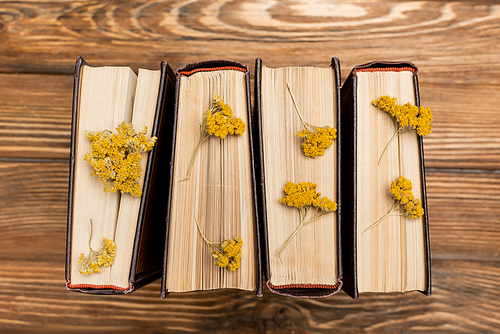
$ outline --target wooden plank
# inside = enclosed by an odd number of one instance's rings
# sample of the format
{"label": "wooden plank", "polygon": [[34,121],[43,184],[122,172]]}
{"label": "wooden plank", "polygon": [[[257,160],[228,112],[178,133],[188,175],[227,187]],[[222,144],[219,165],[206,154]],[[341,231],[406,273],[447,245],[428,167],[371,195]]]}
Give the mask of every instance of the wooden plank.
{"label": "wooden plank", "polygon": [[500,114],[497,107],[500,103],[500,85],[481,85],[451,84],[443,85],[420,82],[421,105],[432,108],[434,121],[432,133],[424,138],[425,160],[426,167],[500,170]]}
{"label": "wooden plank", "polygon": [[0,74],[0,158],[29,158],[56,159],[69,159],[71,112],[73,77],[68,75],[63,76],[45,75]]}
{"label": "wooden plank", "polygon": [[266,290],[263,298],[257,298],[253,293],[235,290],[222,290],[171,294],[164,300],[159,299],[159,281],[126,296],[91,296],[67,291],[64,287],[62,263],[34,261],[1,261],[0,266],[0,326],[5,330],[33,330],[51,332],[70,332],[88,330],[99,333],[131,333],[138,330],[185,332],[197,331],[210,332],[237,331],[247,333],[288,333],[292,331],[303,332],[328,333],[335,329],[350,332],[373,331],[377,332],[424,331],[438,332],[447,331],[495,333],[500,325],[498,317],[500,290],[500,261],[433,261],[433,295],[429,297],[417,292],[381,294],[363,293],[358,301],[354,301],[344,293],[321,299],[299,299],[275,295]]}
{"label": "wooden plank", "polygon": [[500,258],[500,226],[499,222],[500,216],[500,173],[464,173],[434,172],[427,174],[431,252],[433,258],[460,259],[483,259]]}
{"label": "wooden plank", "polygon": [[[214,1],[201,1],[118,3],[110,0],[100,2],[63,0],[50,2],[20,1],[2,3],[0,23],[0,72],[49,73],[72,73],[76,55],[82,55],[95,66],[106,64],[151,68],[157,68],[160,61],[165,58],[176,68],[203,59],[232,59],[252,66],[255,56],[263,58],[269,67],[283,66],[283,55],[288,55],[289,65],[304,65],[325,66],[333,55],[340,56],[344,77],[354,65],[374,60],[410,60],[416,62],[422,73],[431,73],[421,78],[436,83],[478,83],[498,84],[500,80],[500,48],[498,42],[500,15],[497,5],[489,0],[451,2],[445,1],[419,2],[396,1],[389,3],[377,1],[332,4],[285,1],[267,3],[254,0],[239,2],[230,0]],[[460,44],[450,37],[460,37]]]}
{"label": "wooden plank", "polygon": [[[490,107],[500,105],[500,85],[475,85],[459,84],[446,86],[426,83],[420,83],[422,105],[430,107],[434,115],[433,133],[424,138],[425,158],[426,167],[437,168],[470,168],[494,170],[500,170],[500,113]],[[0,158],[22,158],[65,159],[69,158],[71,111],[73,77],[68,75],[38,75],[0,74],[0,149]]]}
{"label": "wooden plank", "polygon": [[[22,261],[27,259],[31,260],[64,262],[65,250],[68,172],[69,165],[65,163],[0,162],[0,238],[0,260]],[[433,172],[427,174],[430,232],[432,257],[438,259],[500,259],[498,245],[500,238],[500,226],[498,222],[500,215],[500,174],[468,173]]]}
{"label": "wooden plank", "polygon": [[69,171],[69,163],[22,163],[0,162],[0,215],[0,261],[9,260],[18,261],[27,260],[54,261],[60,265],[64,263],[65,255],[66,217],[68,195]]}

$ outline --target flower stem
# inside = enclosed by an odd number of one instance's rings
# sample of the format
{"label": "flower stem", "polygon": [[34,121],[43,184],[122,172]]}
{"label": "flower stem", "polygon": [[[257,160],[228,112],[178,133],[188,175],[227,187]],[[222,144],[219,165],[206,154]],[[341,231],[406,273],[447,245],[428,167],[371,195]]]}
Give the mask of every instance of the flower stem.
{"label": "flower stem", "polygon": [[398,128],[386,146],[378,161],[378,165],[380,165],[383,158],[387,152],[389,147],[394,140],[400,133],[400,128]]}
{"label": "flower stem", "polygon": [[291,90],[289,83],[287,83],[287,87],[290,94],[296,111],[301,121],[304,126],[305,129],[309,131],[312,131],[308,125],[309,124],[305,122],[299,110],[294,96]]}
{"label": "flower stem", "polygon": [[314,222],[319,219],[325,215],[329,213],[331,213],[334,211],[329,211],[327,212],[323,212],[318,216],[314,218],[313,218],[308,221],[304,223],[303,222],[303,226],[306,226]]}
{"label": "flower stem", "polygon": [[208,138],[209,138],[209,135],[205,135],[205,131],[202,128],[202,131],[200,131],[200,140],[197,145],[194,151],[191,159],[190,162],[187,174],[186,174],[185,178],[182,179],[177,182],[180,182],[187,181],[189,178],[191,173],[195,158],[200,147],[203,142]]}
{"label": "flower stem", "polygon": [[91,242],[93,234],[93,222],[90,216],[89,215],[91,229],[89,241],[89,248],[92,253],[98,253],[94,251],[91,246]]}
{"label": "flower stem", "polygon": [[389,211],[381,218],[376,222],[365,229],[362,233],[363,234],[368,231],[380,224],[383,220],[390,216],[391,213],[395,210],[396,210],[398,202],[395,200],[394,199],[393,204]]}
{"label": "flower stem", "polygon": [[291,235],[288,238],[280,249],[278,253],[278,257],[281,263],[283,263],[281,259],[281,255],[282,251],[286,248],[293,238],[300,230],[303,226],[304,226],[302,222],[301,222]]}
{"label": "flower stem", "polygon": [[216,242],[211,242],[206,238],[201,230],[201,228],[196,217],[195,216],[195,220],[198,230],[200,233],[203,239],[207,244],[207,245],[212,246],[215,244],[219,244]]}
{"label": "flower stem", "polygon": [[288,245],[296,234],[304,227],[312,223],[327,214],[332,212],[334,211],[328,212],[324,212],[322,213],[318,216],[309,220],[310,221],[304,222],[304,221],[308,211],[309,207],[306,212],[303,219],[302,219],[300,224],[299,225],[289,237],[280,249],[278,253],[278,257],[281,263],[282,263],[281,257],[280,256],[283,251]]}

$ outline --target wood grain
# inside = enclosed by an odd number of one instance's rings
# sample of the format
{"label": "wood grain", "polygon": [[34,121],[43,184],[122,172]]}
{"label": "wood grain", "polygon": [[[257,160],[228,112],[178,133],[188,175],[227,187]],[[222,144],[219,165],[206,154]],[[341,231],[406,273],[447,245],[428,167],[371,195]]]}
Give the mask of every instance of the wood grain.
{"label": "wood grain", "polygon": [[432,256],[436,258],[457,259],[500,259],[499,243],[500,239],[500,207],[497,203],[500,199],[500,173],[470,173],[434,172],[427,175],[428,198],[431,246]]}
{"label": "wood grain", "polygon": [[438,84],[427,83],[419,76],[420,82],[421,105],[432,108],[434,121],[432,133],[424,138],[425,160],[426,167],[445,168],[457,168],[495,170],[500,170],[500,114],[499,110],[500,100],[500,85]]}
{"label": "wood grain", "polygon": [[71,112],[73,77],[68,75],[62,76],[38,75],[0,74],[0,158],[30,158],[53,159],[69,159]]}
{"label": "wood grain", "polygon": [[[70,329],[86,329],[99,332],[128,333],[144,330],[145,326],[152,332],[183,332],[202,331],[206,333],[239,331],[246,333],[289,333],[299,328],[298,332],[330,333],[332,329],[341,329],[347,332],[400,332],[403,327],[405,332],[437,332],[458,330],[463,332],[490,333],[497,331],[499,323],[496,312],[500,306],[499,298],[500,264],[496,261],[446,261],[438,260],[433,262],[433,297],[427,297],[417,292],[401,294],[362,294],[356,303],[344,293],[321,299],[297,299],[275,295],[266,290],[263,298],[257,298],[253,293],[235,290],[226,290],[170,294],[164,301],[158,298],[160,286],[158,281],[127,296],[90,296],[66,291],[63,285],[63,269],[50,262],[32,261],[2,261],[0,275],[0,325],[4,329],[16,329],[35,330],[40,328],[54,332],[64,332]],[[36,271],[36,277],[30,277]]]}
{"label": "wood grain", "polygon": [[[302,1],[263,2],[255,0],[239,1],[230,0],[214,1],[146,1],[139,3],[72,1],[47,2],[28,1],[0,3],[0,37],[6,42],[0,43],[0,72],[57,73],[71,73],[76,55],[82,55],[94,66],[105,64],[153,68],[165,57],[175,69],[189,63],[206,59],[230,59],[251,65],[258,55],[271,67],[283,66],[283,54],[298,55],[288,57],[289,66],[311,65],[326,66],[333,55],[339,56],[346,74],[354,65],[374,60],[411,60],[416,62],[422,72],[433,73],[425,79],[443,83],[500,83],[500,48],[497,37],[499,33],[500,11],[497,3],[485,0],[452,2],[444,1],[420,2],[395,1],[388,3],[373,0],[356,3],[327,3]],[[460,44],[448,37],[459,36]],[[231,43],[220,43],[221,39]]]}
{"label": "wood grain", "polygon": [[15,261],[28,260],[35,260],[43,262],[51,261],[57,263],[57,267],[63,267],[65,255],[66,219],[68,192],[69,170],[69,163],[0,162],[0,222],[0,261],[9,260]]}

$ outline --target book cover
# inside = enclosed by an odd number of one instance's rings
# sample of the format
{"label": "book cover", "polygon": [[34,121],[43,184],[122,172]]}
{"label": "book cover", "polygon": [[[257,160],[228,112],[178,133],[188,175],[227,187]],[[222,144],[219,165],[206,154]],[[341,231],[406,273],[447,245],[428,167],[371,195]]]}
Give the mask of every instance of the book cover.
{"label": "book cover", "polygon": [[[77,141],[78,131],[85,131],[79,128],[79,114],[81,87],[81,78],[83,67],[89,66],[82,57],[78,57],[76,63],[73,96],[70,165],[70,174],[68,206],[66,260],[65,275],[66,279],[66,286],[69,290],[91,294],[127,294],[153,281],[161,276],[163,262],[162,251],[164,247],[165,222],[166,210],[164,203],[169,180],[164,170],[168,170],[169,159],[171,148],[170,135],[172,124],[174,93],[174,73],[165,61],[160,64],[160,79],[153,125],[151,130],[152,136],[157,137],[157,143],[149,153],[144,172],[144,179],[135,233],[126,238],[133,238],[133,248],[127,287],[106,284],[102,285],[86,284],[73,284],[71,276],[72,266],[75,262],[72,258],[73,233],[75,184],[75,164],[83,164],[83,161],[76,161]],[[95,181],[89,178],[89,183]],[[119,247],[117,253],[119,257]]]}

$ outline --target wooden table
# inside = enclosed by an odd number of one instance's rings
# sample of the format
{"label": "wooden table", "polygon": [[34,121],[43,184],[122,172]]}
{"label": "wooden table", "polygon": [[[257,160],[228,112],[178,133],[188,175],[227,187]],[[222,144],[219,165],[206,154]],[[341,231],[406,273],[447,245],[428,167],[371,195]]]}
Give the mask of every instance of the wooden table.
{"label": "wooden table", "polygon": [[[78,1],[60,0],[44,3],[27,1],[0,1],[0,331],[121,333],[202,331],[207,332],[306,332],[329,333],[333,331],[370,332],[432,331],[493,332],[500,328],[500,7],[495,1],[468,1],[388,2],[375,0],[352,3],[293,1],[176,1],[129,3],[122,1]],[[94,65],[116,65],[157,69],[161,60],[167,60],[174,69],[199,60],[226,58],[246,64],[253,70],[255,58],[260,57],[270,67],[300,65],[328,66],[331,56],[340,57],[343,80],[353,66],[375,60],[408,60],[418,65],[422,104],[434,111],[434,132],[424,139],[428,195],[432,262],[433,296],[427,297],[417,292],[401,294],[362,294],[357,302],[342,292],[329,298],[309,300],[282,297],[266,292],[262,299],[251,293],[230,290],[173,294],[161,301],[159,281],[127,296],[91,296],[67,291],[64,286],[64,268],[73,69],[78,54]]]}

